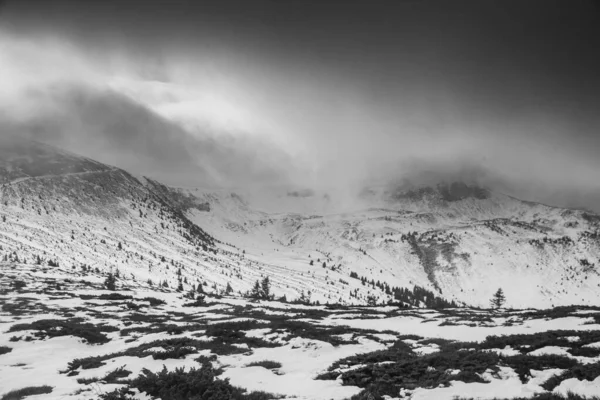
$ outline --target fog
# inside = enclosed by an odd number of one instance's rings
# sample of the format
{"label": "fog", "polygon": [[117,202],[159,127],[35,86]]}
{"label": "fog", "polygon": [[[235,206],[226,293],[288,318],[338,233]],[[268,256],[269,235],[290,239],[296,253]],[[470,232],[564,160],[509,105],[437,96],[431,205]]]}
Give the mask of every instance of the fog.
{"label": "fog", "polygon": [[363,186],[407,179],[412,181],[463,180],[530,200],[600,211],[600,156],[600,84],[598,56],[598,9],[590,2],[577,2],[568,12],[552,1],[523,7],[511,2],[480,6],[473,2],[459,2],[455,8],[435,2],[383,2],[368,8],[365,2],[351,2],[342,10],[325,0],[322,7],[301,7],[298,1],[286,7],[258,1],[253,9],[236,2],[206,2],[202,7],[183,1],[161,6],[128,0],[112,7],[67,1],[47,3],[8,1],[0,13],[0,133],[16,134],[64,147],[71,151],[179,186],[260,187],[282,185],[344,193],[360,191]]}

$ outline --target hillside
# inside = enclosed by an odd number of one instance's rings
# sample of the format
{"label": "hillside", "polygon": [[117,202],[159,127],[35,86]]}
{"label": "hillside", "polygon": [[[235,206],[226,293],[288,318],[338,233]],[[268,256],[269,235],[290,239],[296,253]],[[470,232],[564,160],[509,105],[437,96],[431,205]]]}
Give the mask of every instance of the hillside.
{"label": "hillside", "polygon": [[251,301],[230,296],[207,296],[193,302],[184,294],[158,288],[130,288],[121,280],[114,292],[104,289],[102,276],[93,272],[84,274],[66,268],[0,262],[0,395],[4,399],[22,398],[17,394],[40,394],[35,399],[140,400],[174,398],[188,399],[201,393],[214,400],[247,399],[349,400],[386,399],[438,400],[467,399],[564,399],[596,399],[600,392],[600,309],[596,307],[569,307],[540,311],[534,310],[408,309],[386,306],[312,306],[266,301]]}
{"label": "hillside", "polygon": [[[499,286],[506,292],[508,307],[541,307],[600,303],[600,217],[582,211],[562,209],[528,202],[460,183],[423,187],[384,186],[368,188],[353,200],[307,190],[267,190],[257,193],[175,188],[39,143],[14,142],[3,147],[0,168],[0,254],[4,260],[65,266],[80,271],[119,272],[119,276],[137,287],[157,286],[187,290],[201,286],[207,292],[222,293],[228,284],[238,296],[249,290],[257,279],[270,277],[275,295],[295,299],[310,292],[311,301],[342,303],[388,302],[402,288],[421,287],[450,301],[484,307]],[[410,304],[422,305],[417,299]]]}
{"label": "hillside", "polygon": [[461,184],[451,184],[412,190],[393,188],[375,188],[365,191],[354,207],[346,212],[335,212],[334,200],[320,194],[301,196],[284,192],[272,195],[279,213],[258,212],[272,207],[258,201],[252,204],[252,195],[206,192],[199,189],[185,191],[210,205],[211,213],[189,212],[190,219],[214,235],[243,249],[262,260],[268,256],[280,263],[311,271],[310,259],[321,268],[324,260],[329,273],[355,274],[393,286],[420,286],[462,303],[485,306],[492,293],[500,286],[506,292],[509,305],[517,307],[543,307],[572,304],[598,304],[600,300],[600,265],[599,217],[582,211],[562,209],[518,200],[508,196]]}

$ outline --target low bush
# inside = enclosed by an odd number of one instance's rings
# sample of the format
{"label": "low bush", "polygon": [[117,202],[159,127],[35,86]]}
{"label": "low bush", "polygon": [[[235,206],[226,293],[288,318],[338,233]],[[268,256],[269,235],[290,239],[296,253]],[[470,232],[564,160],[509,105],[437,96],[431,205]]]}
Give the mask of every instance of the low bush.
{"label": "low bush", "polygon": [[278,362],[269,360],[261,360],[263,361],[258,361],[252,362],[246,365],[246,367],[262,367],[266,369],[277,369],[282,367],[282,364]]}
{"label": "low bush", "polygon": [[97,297],[97,299],[102,300],[118,301],[131,300],[133,299],[133,297],[129,295],[125,295],[118,293],[103,293]]}
{"label": "low bush", "polygon": [[155,307],[157,306],[166,304],[166,302],[164,300],[152,297],[146,297],[140,300],[145,301],[146,301],[150,303],[150,306]]}
{"label": "low bush", "polygon": [[140,376],[132,381],[130,386],[134,387],[150,396],[166,400],[202,400],[206,399],[215,400],[266,400],[278,398],[278,396],[262,392],[255,392],[247,393],[242,389],[232,386],[228,380],[222,380],[217,378],[211,365],[205,362],[200,369],[192,368],[186,372],[182,367],[169,372],[164,366],[162,371],[154,373],[144,368]]}
{"label": "low bush", "polygon": [[543,388],[551,392],[555,387],[559,386],[561,382],[568,379],[575,378],[579,380],[586,380],[591,381],[595,379],[600,376],[600,362],[595,363],[582,365],[577,365],[562,373],[551,378],[542,385]]}
{"label": "low bush", "polygon": [[551,368],[568,369],[573,367],[578,364],[576,360],[564,356],[554,355],[528,356],[529,355],[515,355],[517,356],[504,357],[503,362],[514,369],[523,383],[527,382],[531,376],[531,370],[542,370]]}
{"label": "low bush", "polygon": [[186,355],[195,353],[197,349],[189,347],[177,346],[176,347],[170,348],[164,351],[160,352],[156,352],[152,355],[153,359],[157,360],[176,359],[180,359],[185,358]]}
{"label": "low bush", "polygon": [[45,385],[43,386],[33,386],[11,391],[7,393],[2,396],[1,400],[20,400],[28,396],[47,394],[51,393],[53,391],[53,387]]}
{"label": "low bush", "polygon": [[[532,396],[534,397],[525,397],[513,398],[509,400],[600,400],[600,397],[592,396],[594,397],[581,396],[570,392],[565,395],[560,394],[556,393],[544,393],[539,393]],[[470,398],[471,399],[463,398],[457,398],[454,400],[477,400]],[[352,397],[352,400],[356,400],[360,398]],[[360,400],[364,399],[364,397],[361,397]],[[500,398],[495,400],[501,400]]]}
{"label": "low bush", "polygon": [[31,323],[17,324],[13,325],[8,332],[15,332],[19,331],[32,330],[37,331],[33,334],[38,338],[43,339],[47,337],[72,336],[79,337],[91,344],[104,344],[111,340],[102,332],[112,332],[120,330],[116,327],[105,325],[96,325],[89,323],[81,323],[81,319],[73,319],[67,320],[62,320],[50,319],[38,320]]}
{"label": "low bush", "polygon": [[[436,344],[441,347],[439,352],[421,356],[414,354],[408,346],[399,341],[389,349],[357,355],[340,360],[329,367],[327,372],[317,377],[317,379],[335,380],[340,376],[344,385],[352,385],[364,388],[363,392],[351,399],[382,399],[384,395],[395,396],[400,388],[411,389],[419,387],[427,388],[448,385],[450,381],[455,380],[466,382],[484,382],[480,376],[485,370],[497,371],[499,366],[504,365],[513,368],[524,383],[531,378],[531,370],[543,370],[553,368],[566,369],[564,373],[548,380],[542,387],[550,391],[566,379],[572,378],[592,380],[600,375],[600,363],[581,365],[573,358],[555,355],[532,356],[527,354],[512,356],[504,356],[485,350],[501,348],[508,346],[528,352],[548,346],[562,346],[571,348],[571,354],[592,357],[597,351],[584,345],[599,341],[600,331],[550,331],[527,335],[490,336],[481,343],[452,342],[438,339],[422,339],[419,344]],[[557,397],[546,397],[551,400]],[[343,371],[351,367],[356,368]]]}
{"label": "low bush", "polygon": [[276,347],[282,345],[280,344],[267,341],[261,338],[247,337],[244,331],[269,326],[253,320],[249,320],[245,321],[238,321],[230,323],[219,323],[207,326],[204,335],[214,337],[213,343],[220,343],[224,345],[245,344],[250,348],[271,347]]}
{"label": "low bush", "polygon": [[12,351],[12,348],[5,346],[0,346],[0,355],[6,354]]}
{"label": "low bush", "polygon": [[[138,346],[130,348],[126,350],[101,356],[89,357],[81,359],[76,359],[68,363],[67,369],[64,372],[75,376],[78,368],[87,369],[97,368],[105,365],[104,361],[115,358],[125,356],[144,358],[145,357],[151,356],[156,360],[162,360],[172,358],[178,359],[201,350],[209,350],[215,354],[221,355],[238,354],[247,352],[249,350],[218,341],[203,341],[181,336],[180,338],[166,339],[158,340],[142,344]],[[155,352],[147,350],[158,347],[162,347],[164,351]]]}
{"label": "low bush", "polygon": [[568,350],[568,351],[571,355],[576,356],[590,357],[592,358],[600,356],[600,348],[586,347],[575,347]]}
{"label": "low bush", "polygon": [[124,365],[108,373],[102,378],[77,379],[78,384],[85,384],[87,385],[95,382],[102,381],[109,383],[122,383],[118,380],[121,378],[125,378],[131,374],[131,371],[126,370]]}
{"label": "low bush", "polygon": [[111,392],[100,394],[99,396],[101,400],[136,400],[136,397],[132,397],[135,393],[127,387],[116,389]]}
{"label": "low bush", "polygon": [[415,356],[415,354],[412,350],[409,345],[400,340],[398,340],[388,349],[376,351],[368,353],[363,353],[348,357],[337,361],[328,368],[328,372],[318,376],[317,379],[322,379],[326,380],[331,379],[335,379],[340,373],[333,372],[341,368],[349,368],[357,365],[374,364],[391,361],[396,362]]}

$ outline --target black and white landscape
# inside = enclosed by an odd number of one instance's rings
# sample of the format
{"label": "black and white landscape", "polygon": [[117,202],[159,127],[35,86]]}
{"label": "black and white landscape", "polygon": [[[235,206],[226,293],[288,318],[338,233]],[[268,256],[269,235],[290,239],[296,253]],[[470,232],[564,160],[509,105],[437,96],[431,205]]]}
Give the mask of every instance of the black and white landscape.
{"label": "black and white landscape", "polygon": [[600,399],[600,63],[600,8],[595,1],[486,2],[382,1],[107,1],[103,2],[10,0],[0,3],[0,399],[187,400],[265,399],[351,400],[408,399]]}

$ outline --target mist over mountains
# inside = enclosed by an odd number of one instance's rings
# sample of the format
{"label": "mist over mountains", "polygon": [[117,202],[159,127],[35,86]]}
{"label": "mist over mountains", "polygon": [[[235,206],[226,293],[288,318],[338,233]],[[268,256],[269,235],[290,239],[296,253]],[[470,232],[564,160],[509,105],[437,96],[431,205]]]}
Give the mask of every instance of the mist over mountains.
{"label": "mist over mountains", "polygon": [[[572,181],[549,185],[542,181],[532,182],[527,169],[520,175],[513,175],[515,171],[492,168],[486,160],[469,154],[454,154],[440,155],[441,150],[427,140],[410,146],[414,153],[403,146],[398,148],[398,155],[394,157],[393,139],[388,146],[375,135],[370,140],[368,135],[343,138],[331,147],[331,154],[327,155],[327,145],[307,138],[294,138],[296,143],[274,140],[266,134],[241,129],[242,121],[203,112],[202,104],[189,105],[175,97],[180,94],[167,83],[155,82],[141,82],[137,92],[130,87],[101,87],[83,84],[54,85],[27,93],[23,100],[35,113],[3,115],[1,120],[3,135],[20,136],[56,145],[109,164],[156,178],[177,186],[238,187],[251,188],[281,186],[293,189],[308,188],[328,192],[333,196],[353,196],[369,185],[393,184],[425,186],[440,183],[463,182],[489,188],[529,200],[569,207],[581,207],[597,210],[598,191],[592,182],[583,188],[576,176]],[[353,148],[346,154],[341,153],[344,148],[363,141],[362,151]],[[374,153],[384,147],[381,156],[376,158]],[[564,179],[558,176],[546,179]]]}
{"label": "mist over mountains", "polygon": [[[156,20],[157,7],[128,0],[112,10],[100,5],[88,8],[69,1],[8,3],[4,8],[0,44],[1,77],[0,110],[1,135],[16,134],[57,145],[98,160],[181,186],[254,187],[279,185],[325,191],[345,197],[370,185],[405,180],[418,183],[466,181],[523,198],[561,206],[600,210],[599,162],[594,149],[598,149],[598,76],[596,72],[594,8],[582,2],[566,10],[556,2],[545,2],[543,8],[525,4],[519,13],[493,5],[443,7],[444,17],[427,2],[401,2],[396,13],[385,12],[385,6],[369,8],[355,1],[342,11],[327,2],[317,11],[262,4],[252,7],[234,2],[199,4],[183,1]],[[553,28],[557,19],[578,28],[557,33]],[[477,14],[477,23],[464,25],[464,17]],[[298,12],[310,21],[306,26],[296,23]],[[521,27],[517,32],[507,29],[507,19]],[[135,25],[131,21],[133,9],[138,9]],[[557,57],[557,53],[568,55],[569,63]],[[528,24],[530,16],[536,16],[537,25]]]}

